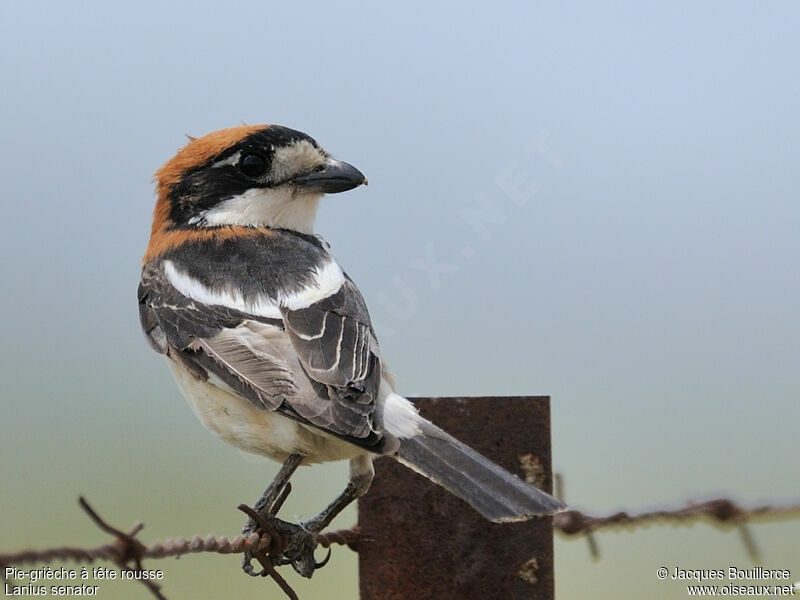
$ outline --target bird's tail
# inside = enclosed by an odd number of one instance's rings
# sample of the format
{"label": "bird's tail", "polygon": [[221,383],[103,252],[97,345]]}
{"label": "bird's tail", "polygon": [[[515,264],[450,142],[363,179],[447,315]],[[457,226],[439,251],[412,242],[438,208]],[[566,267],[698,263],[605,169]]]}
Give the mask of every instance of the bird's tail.
{"label": "bird's tail", "polygon": [[550,495],[526,483],[429,422],[422,421],[420,434],[403,439],[395,457],[401,463],[422,474],[468,503],[485,517],[494,522],[510,522],[527,520],[535,516],[551,514],[566,509],[565,505]]}

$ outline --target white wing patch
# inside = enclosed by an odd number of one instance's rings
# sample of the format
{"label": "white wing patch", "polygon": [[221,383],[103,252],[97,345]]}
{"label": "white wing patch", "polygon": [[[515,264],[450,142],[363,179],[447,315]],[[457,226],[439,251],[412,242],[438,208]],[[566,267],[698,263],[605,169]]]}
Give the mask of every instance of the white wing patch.
{"label": "white wing patch", "polygon": [[315,271],[312,283],[300,291],[288,292],[284,290],[275,290],[274,296],[262,295],[245,299],[239,290],[232,287],[225,289],[212,289],[189,275],[178,270],[171,260],[164,262],[164,272],[171,285],[183,295],[203,304],[223,306],[249,314],[267,318],[282,319],[281,308],[297,310],[307,307],[336,293],[345,281],[344,273],[336,262],[331,260]]}
{"label": "white wing patch", "polygon": [[341,268],[335,261],[331,260],[315,273],[315,285],[310,286],[298,292],[287,294],[279,292],[278,297],[281,306],[293,310],[300,310],[335,294],[345,282],[344,274]]}
{"label": "white wing patch", "polygon": [[220,290],[210,289],[197,280],[177,269],[172,261],[164,261],[164,272],[171,285],[182,294],[198,302],[210,305],[219,305],[257,316],[281,319],[280,307],[275,300],[262,296],[246,301],[240,292],[236,289]]}

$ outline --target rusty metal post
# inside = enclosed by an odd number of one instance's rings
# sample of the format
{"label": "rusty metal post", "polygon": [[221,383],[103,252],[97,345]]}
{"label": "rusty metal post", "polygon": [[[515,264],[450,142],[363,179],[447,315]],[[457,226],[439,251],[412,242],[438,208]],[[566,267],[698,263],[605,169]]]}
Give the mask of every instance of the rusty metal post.
{"label": "rusty metal post", "polygon": [[[490,600],[553,600],[554,592],[552,519],[546,518],[511,524],[495,524],[487,521],[469,506],[419,475],[391,460],[382,459],[375,462],[376,475],[369,493],[358,501],[358,521],[362,540],[359,544],[360,600],[456,600],[473,599]],[[476,398],[419,398],[414,400],[422,415],[512,472],[550,492],[552,488],[549,397],[480,397]]]}

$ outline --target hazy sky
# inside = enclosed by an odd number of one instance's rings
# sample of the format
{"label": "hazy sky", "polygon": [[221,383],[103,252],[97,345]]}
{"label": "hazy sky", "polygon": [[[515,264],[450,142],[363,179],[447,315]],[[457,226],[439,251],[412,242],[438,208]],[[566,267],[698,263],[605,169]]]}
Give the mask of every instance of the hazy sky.
{"label": "hazy sky", "polygon": [[[370,186],[325,200],[317,226],[366,296],[388,361],[405,393],[421,395],[551,394],[555,468],[565,474],[569,502],[595,510],[670,504],[723,492],[745,502],[800,496],[800,397],[800,117],[800,6],[793,2],[725,2],[692,3],[462,3],[458,5],[339,3],[13,3],[0,17],[2,139],[0,157],[3,345],[0,503],[16,522],[0,524],[2,546],[60,543],[79,535],[98,541],[73,508],[76,494],[89,491],[124,524],[142,519],[150,536],[232,533],[240,520],[231,507],[258,495],[274,467],[244,459],[209,436],[186,408],[160,359],[149,350],[139,333],[135,293],[153,202],[151,175],[186,139],[238,123],[274,122],[302,130],[369,176]],[[687,569],[748,562],[734,534],[698,528],[600,536],[605,558],[593,565],[580,541],[557,543],[558,595],[571,598],[593,586],[596,597],[630,594],[682,598],[685,592],[655,581],[656,567],[694,559]],[[798,522],[757,527],[767,567],[800,570]],[[344,482],[339,467],[325,472],[325,491],[307,494],[300,512],[317,510]],[[255,594],[261,587],[238,576],[235,561],[216,564],[217,578]],[[166,590],[187,598],[192,585],[212,585],[200,575],[171,575]],[[313,589],[330,589],[322,571]]]}

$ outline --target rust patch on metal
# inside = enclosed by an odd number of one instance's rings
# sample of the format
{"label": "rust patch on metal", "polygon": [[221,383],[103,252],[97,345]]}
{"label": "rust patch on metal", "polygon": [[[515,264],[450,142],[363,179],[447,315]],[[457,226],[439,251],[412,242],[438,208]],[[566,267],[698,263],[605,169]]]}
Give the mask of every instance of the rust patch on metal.
{"label": "rust patch on metal", "polygon": [[[553,600],[554,594],[552,518],[542,518],[520,523],[495,524],[486,520],[468,505],[418,474],[389,459],[375,461],[376,475],[369,493],[359,500],[359,525],[364,541],[359,543],[360,600],[418,600],[422,598],[457,600],[476,598],[483,600]],[[540,487],[550,493],[552,484],[549,397],[481,397],[477,398],[437,398],[413,399],[422,415],[520,477],[528,475],[520,457],[528,455],[536,460],[525,459],[524,464],[536,471],[541,468]],[[535,569],[530,557],[535,557]]]}
{"label": "rust patch on metal", "polygon": [[520,467],[524,475],[524,480],[534,486],[541,488],[545,482],[545,469],[540,459],[531,453],[527,453],[519,456]]}
{"label": "rust patch on metal", "polygon": [[521,565],[516,574],[522,580],[532,585],[536,584],[538,581],[537,575],[539,568],[537,557],[533,557]]}

